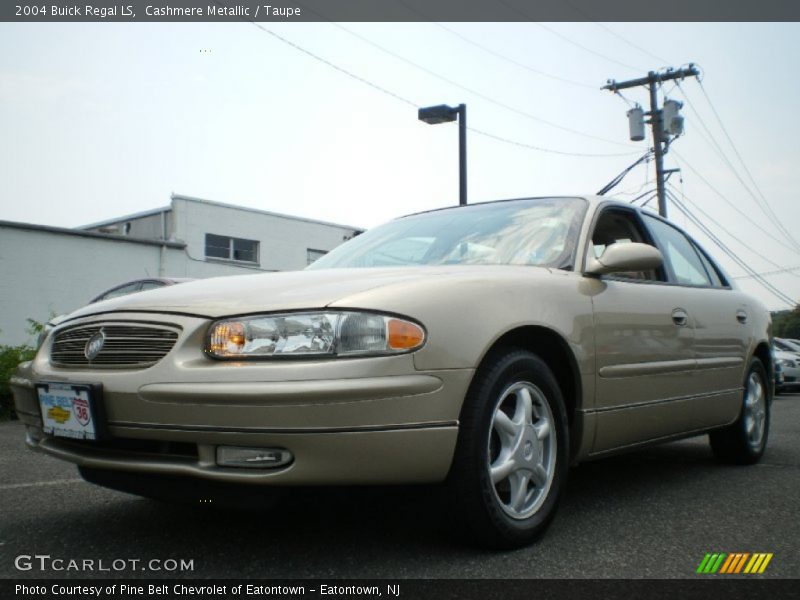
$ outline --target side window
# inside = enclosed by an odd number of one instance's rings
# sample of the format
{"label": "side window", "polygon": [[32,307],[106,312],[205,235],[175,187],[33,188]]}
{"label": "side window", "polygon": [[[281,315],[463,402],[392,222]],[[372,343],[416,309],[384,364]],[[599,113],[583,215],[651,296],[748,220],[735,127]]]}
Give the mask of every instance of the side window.
{"label": "side window", "polygon": [[98,301],[105,300],[130,294],[139,291],[140,282],[137,281],[111,290],[106,293],[101,297],[96,300]]}
{"label": "side window", "polygon": [[307,248],[307,265],[311,264],[328,253],[326,252],[328,251],[309,248]]}
{"label": "side window", "polygon": [[665,260],[671,267],[677,283],[688,285],[711,286],[712,282],[700,257],[694,247],[682,232],[661,220],[645,215],[647,223],[658,240],[665,255]]}
{"label": "side window", "polygon": [[[653,245],[649,238],[643,230],[635,212],[622,209],[607,209],[602,212],[597,221],[588,250],[595,258],[599,258],[611,244],[621,244],[634,242]],[[613,277],[652,281],[665,281],[661,268],[658,271],[615,273]]]}
{"label": "side window", "polygon": [[692,240],[692,243],[711,280],[714,287],[724,287],[729,286],[727,282],[723,280],[719,270],[695,243]]}
{"label": "side window", "polygon": [[164,283],[157,281],[145,281],[141,283],[141,287],[139,291],[145,291],[159,288],[164,287]]}
{"label": "side window", "polygon": [[259,264],[259,241],[243,239],[207,233],[205,236],[205,254],[207,258],[213,258],[236,261],[254,263]]}

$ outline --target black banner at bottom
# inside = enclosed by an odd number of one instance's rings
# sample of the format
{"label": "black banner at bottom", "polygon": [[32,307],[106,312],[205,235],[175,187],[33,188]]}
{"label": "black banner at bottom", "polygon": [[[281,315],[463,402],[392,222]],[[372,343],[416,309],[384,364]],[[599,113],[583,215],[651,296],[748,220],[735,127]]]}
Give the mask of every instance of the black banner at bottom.
{"label": "black banner at bottom", "polygon": [[783,579],[714,578],[701,579],[663,580],[592,580],[588,579],[556,580],[519,579],[475,580],[289,580],[206,580],[202,579],[114,580],[109,579],[37,580],[8,579],[0,581],[0,598],[62,600],[95,599],[103,600],[144,598],[159,600],[194,600],[288,598],[302,599],[363,598],[442,600],[454,599],[497,600],[567,600],[631,600],[636,599],[705,600],[718,597],[754,600],[788,597],[796,591],[797,580]]}

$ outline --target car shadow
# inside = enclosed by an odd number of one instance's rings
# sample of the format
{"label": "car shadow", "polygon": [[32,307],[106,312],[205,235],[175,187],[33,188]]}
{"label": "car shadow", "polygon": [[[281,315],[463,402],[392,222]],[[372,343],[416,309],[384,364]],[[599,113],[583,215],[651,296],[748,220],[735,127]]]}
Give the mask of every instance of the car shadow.
{"label": "car shadow", "polygon": [[[250,497],[243,507],[216,505],[212,502],[164,503],[87,485],[92,502],[76,502],[55,513],[38,516],[36,529],[47,533],[50,554],[74,552],[74,523],[80,523],[80,539],[87,540],[84,552],[106,557],[149,557],[194,559],[196,571],[185,573],[147,572],[148,577],[365,577],[403,577],[404,569],[416,576],[441,577],[454,562],[490,564],[503,554],[474,548],[453,535],[450,499],[442,485],[411,486],[295,488],[264,496],[263,506],[256,506]],[[602,519],[618,524],[628,519],[627,506],[644,512],[652,508],[653,499],[668,499],[670,494],[690,493],[691,488],[702,485],[710,470],[719,469],[706,443],[689,440],[583,464],[571,469],[565,495],[552,529],[538,544],[521,552],[552,552],[584,533]],[[102,574],[104,578],[131,576],[130,572]],[[62,572],[52,576],[80,576]]]}

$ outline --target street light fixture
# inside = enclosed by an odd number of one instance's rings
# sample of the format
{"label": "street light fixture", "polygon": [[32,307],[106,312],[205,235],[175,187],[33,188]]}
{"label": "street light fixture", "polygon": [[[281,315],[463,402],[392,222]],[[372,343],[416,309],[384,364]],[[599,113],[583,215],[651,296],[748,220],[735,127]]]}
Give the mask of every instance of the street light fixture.
{"label": "street light fixture", "polygon": [[467,199],[466,148],[466,104],[461,104],[456,107],[452,107],[445,105],[441,105],[419,108],[418,113],[419,120],[429,124],[438,124],[447,122],[458,121],[459,127],[459,205],[467,205]]}

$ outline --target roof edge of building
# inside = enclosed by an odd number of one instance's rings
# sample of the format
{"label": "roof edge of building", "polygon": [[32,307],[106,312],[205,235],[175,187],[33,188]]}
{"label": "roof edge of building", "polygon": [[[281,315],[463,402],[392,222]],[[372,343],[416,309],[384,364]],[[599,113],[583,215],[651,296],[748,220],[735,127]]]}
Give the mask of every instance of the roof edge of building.
{"label": "roof edge of building", "polygon": [[156,215],[160,213],[169,212],[171,211],[171,206],[166,206],[139,212],[100,221],[77,227],[76,229],[83,230],[100,227],[117,223],[124,221]]}
{"label": "roof edge of building", "polygon": [[259,209],[237,205],[197,197],[186,195],[173,193],[171,199],[177,199],[227,208],[248,212],[267,215],[294,221],[300,221],[329,226],[361,232],[366,230],[362,227],[357,227],[349,225],[290,215]]}
{"label": "roof edge of building", "polygon": [[20,222],[0,220],[0,227],[7,227],[9,228],[60,234],[122,242],[133,243],[156,246],[162,246],[179,249],[184,249],[187,245],[182,242],[169,241],[157,239],[136,238],[127,236],[102,233],[66,228]]}

